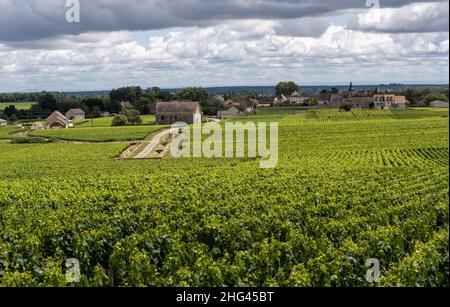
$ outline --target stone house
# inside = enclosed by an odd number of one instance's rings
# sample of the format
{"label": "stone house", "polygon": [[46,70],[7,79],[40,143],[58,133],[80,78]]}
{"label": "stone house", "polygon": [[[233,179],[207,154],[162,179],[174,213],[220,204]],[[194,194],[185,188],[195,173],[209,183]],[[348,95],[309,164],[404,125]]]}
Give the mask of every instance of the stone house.
{"label": "stone house", "polygon": [[297,91],[294,92],[294,93],[287,97],[287,101],[288,99],[291,104],[305,104],[309,99],[309,97],[303,96]]}
{"label": "stone house", "polygon": [[82,109],[78,108],[74,108],[76,109],[71,109],[66,113],[66,117],[71,120],[81,120],[85,119],[85,113]]}
{"label": "stone house", "polygon": [[437,100],[435,101],[434,101],[430,103],[430,107],[435,108],[449,108],[449,102],[442,101],[438,100]]}
{"label": "stone house", "polygon": [[201,109],[199,102],[160,102],[157,103],[155,112],[156,116],[156,123],[162,125],[173,124],[177,122],[183,122],[189,124],[201,123],[202,118]]}
{"label": "stone house", "polygon": [[329,99],[326,105],[332,107],[339,107],[340,104],[343,100],[343,95],[339,93],[335,93],[337,94],[330,94]]}
{"label": "stone house", "polygon": [[268,108],[273,107],[275,103],[277,98],[273,96],[260,96],[257,100],[256,107],[261,108]]}
{"label": "stone house", "polygon": [[226,110],[220,111],[217,112],[217,117],[220,119],[232,118],[234,117],[247,116],[247,113],[239,110],[237,107],[233,106]]}

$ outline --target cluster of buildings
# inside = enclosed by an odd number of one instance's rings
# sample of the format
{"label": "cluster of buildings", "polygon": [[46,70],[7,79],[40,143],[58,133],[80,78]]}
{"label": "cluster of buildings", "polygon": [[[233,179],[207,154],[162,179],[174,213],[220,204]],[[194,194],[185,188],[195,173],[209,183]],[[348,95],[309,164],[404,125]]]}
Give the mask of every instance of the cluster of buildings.
{"label": "cluster of buildings", "polygon": [[383,91],[379,88],[372,90],[356,91],[351,83],[347,91],[348,92],[331,92],[327,91],[318,93],[314,93],[307,95],[303,95],[297,91],[288,96],[270,97],[262,97],[258,101],[258,107],[271,107],[294,106],[317,106],[322,107],[337,108],[344,102],[352,104],[354,108],[363,108],[367,109],[371,108],[378,109],[387,109],[396,108],[405,109],[408,103],[405,96],[400,96]]}
{"label": "cluster of buildings", "polygon": [[[65,115],[64,115],[58,111],[53,112],[46,120],[46,124],[45,128],[47,129],[62,128],[70,128],[74,126],[73,121],[76,120],[82,120],[86,118],[86,114],[85,113],[82,109],[76,108],[75,109],[71,109],[65,113],[67,114]],[[35,127],[39,129],[36,129],[36,130],[44,128]]]}
{"label": "cluster of buildings", "polygon": [[257,106],[257,101],[252,99],[246,98],[238,98],[224,101],[223,106],[224,104],[224,109],[217,112],[217,119],[223,119],[235,117],[243,117],[249,114],[255,113]]}
{"label": "cluster of buildings", "polygon": [[[268,108],[290,106],[311,106],[333,108],[339,108],[343,102],[350,103],[355,108],[370,109],[388,109],[395,108],[402,109],[406,108],[409,103],[405,96],[401,96],[386,92],[379,89],[358,91],[354,89],[351,82],[347,92],[329,91],[325,91],[304,95],[297,91],[288,96],[282,95],[278,97],[268,96],[262,96],[257,99],[243,98],[239,98],[227,100],[220,96],[215,96],[213,102],[223,105],[223,109],[218,111],[216,115],[217,119],[222,119],[246,116],[255,112],[257,108]],[[178,122],[184,122],[190,124],[202,122],[202,112],[200,102],[184,101],[173,101],[171,102],[161,102],[157,103],[155,109],[156,123],[162,125],[172,124]],[[53,112],[46,120],[46,125],[37,122],[32,126],[32,130],[60,128],[72,128],[74,120],[82,120],[86,118],[85,112],[80,107],[68,110],[65,115],[57,111]],[[431,107],[448,107],[448,102],[439,101],[435,101],[430,104]],[[121,102],[122,108],[130,108],[133,106],[128,102]],[[7,121],[0,118],[0,126],[7,125]],[[107,117],[110,113],[101,115]]]}
{"label": "cluster of buildings", "polygon": [[349,89],[345,95],[343,101],[351,103],[355,108],[365,108],[386,109],[397,108],[402,109],[406,108],[408,102],[405,96],[400,96],[380,90],[378,87],[372,91],[369,90],[365,91],[355,91],[351,83]]}
{"label": "cluster of buildings", "polygon": [[86,118],[85,112],[82,109],[76,108],[68,110],[65,115],[57,111],[53,112],[46,120],[45,126],[42,122],[35,122],[31,127],[32,131],[43,129],[70,128],[74,126],[73,120],[82,120]]}

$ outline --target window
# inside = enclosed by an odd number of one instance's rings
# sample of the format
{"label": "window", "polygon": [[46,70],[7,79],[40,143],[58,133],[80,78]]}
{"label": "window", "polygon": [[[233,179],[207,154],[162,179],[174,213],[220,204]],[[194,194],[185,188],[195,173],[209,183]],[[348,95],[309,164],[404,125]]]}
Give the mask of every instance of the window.
{"label": "window", "polygon": [[163,115],[160,116],[161,121],[164,121],[165,120],[165,116]]}

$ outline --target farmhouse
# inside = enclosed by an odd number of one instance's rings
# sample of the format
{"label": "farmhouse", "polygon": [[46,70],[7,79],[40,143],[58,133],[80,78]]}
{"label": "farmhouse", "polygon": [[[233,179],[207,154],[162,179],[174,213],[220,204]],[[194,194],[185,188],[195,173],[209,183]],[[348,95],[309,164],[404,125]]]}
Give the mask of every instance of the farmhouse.
{"label": "farmhouse", "polygon": [[438,100],[437,100],[435,101],[434,101],[430,103],[430,107],[435,108],[449,108],[449,102],[442,101]]}
{"label": "farmhouse", "polygon": [[3,119],[0,118],[0,126],[6,126],[7,125],[7,121]]}
{"label": "farmhouse", "polygon": [[73,122],[66,117],[58,111],[54,111],[46,120],[46,127],[47,129],[58,128],[68,128],[73,127]]}
{"label": "farmhouse", "polygon": [[268,108],[273,107],[277,99],[276,97],[268,96],[260,96],[262,97],[258,98],[256,105],[259,108]]}
{"label": "farmhouse", "polygon": [[80,120],[85,119],[85,112],[81,109],[77,108],[75,109],[71,109],[66,113],[66,117],[71,120]]}
{"label": "farmhouse", "polygon": [[197,123],[201,123],[201,108],[199,102],[159,102],[156,106],[156,120],[157,124],[172,124],[178,122],[183,122],[188,124]]}
{"label": "farmhouse", "polygon": [[294,92],[294,93],[287,97],[287,101],[288,99],[291,104],[304,104],[309,98],[310,97],[303,96],[297,91]]}

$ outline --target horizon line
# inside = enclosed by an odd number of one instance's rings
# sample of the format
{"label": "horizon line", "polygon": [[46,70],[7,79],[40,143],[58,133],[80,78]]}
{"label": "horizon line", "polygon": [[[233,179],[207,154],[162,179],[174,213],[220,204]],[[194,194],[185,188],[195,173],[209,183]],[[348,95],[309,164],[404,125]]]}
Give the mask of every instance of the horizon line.
{"label": "horizon line", "polygon": [[[184,88],[193,87],[200,87],[205,89],[224,88],[243,88],[274,87],[277,85],[222,85],[210,86],[192,85],[169,87],[152,86],[148,86],[144,87],[140,85],[125,85],[118,87],[114,87],[110,89],[105,89],[79,90],[37,90],[37,89],[18,91],[10,91],[0,92],[2,94],[27,93],[40,93],[44,92],[53,93],[69,93],[92,92],[108,92],[118,88],[133,86],[139,86],[143,89],[146,89],[154,87],[158,87],[162,90],[176,90]],[[449,86],[449,83],[397,83],[379,83],[357,84],[353,83],[353,86],[388,86],[392,85],[409,86]],[[297,83],[300,88],[305,87],[344,87],[350,84],[318,84],[302,85]]]}

